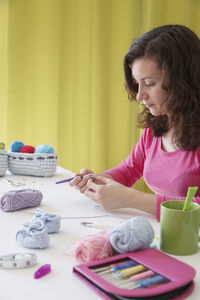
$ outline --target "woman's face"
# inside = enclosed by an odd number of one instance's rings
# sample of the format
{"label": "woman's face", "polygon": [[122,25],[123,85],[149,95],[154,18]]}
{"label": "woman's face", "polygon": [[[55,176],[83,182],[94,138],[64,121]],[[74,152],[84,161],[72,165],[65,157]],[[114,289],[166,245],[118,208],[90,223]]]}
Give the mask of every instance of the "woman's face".
{"label": "woman's face", "polygon": [[163,89],[162,86],[164,78],[164,72],[159,68],[158,64],[155,59],[146,57],[136,59],[133,63],[131,67],[133,77],[138,86],[137,101],[142,101],[145,106],[149,109],[152,115],[156,116],[163,115],[167,114],[166,102],[165,102],[169,94],[167,90]]}

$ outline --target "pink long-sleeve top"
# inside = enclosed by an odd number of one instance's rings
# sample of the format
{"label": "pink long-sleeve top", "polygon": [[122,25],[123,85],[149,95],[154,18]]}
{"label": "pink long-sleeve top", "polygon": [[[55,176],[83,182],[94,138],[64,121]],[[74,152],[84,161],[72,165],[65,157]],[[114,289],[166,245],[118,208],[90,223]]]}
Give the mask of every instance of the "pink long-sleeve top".
{"label": "pink long-sleeve top", "polygon": [[197,150],[191,151],[186,151],[179,149],[173,152],[165,152],[161,146],[161,137],[156,137],[152,136],[150,128],[145,128],[137,144],[133,148],[129,156],[116,167],[105,171],[112,176],[114,180],[130,188],[137,180],[139,180],[142,176],[149,187],[156,195],[156,214],[158,221],[160,218],[160,204],[167,200],[184,200],[189,186],[198,186],[199,188],[193,201],[194,201],[200,204],[200,146]]}

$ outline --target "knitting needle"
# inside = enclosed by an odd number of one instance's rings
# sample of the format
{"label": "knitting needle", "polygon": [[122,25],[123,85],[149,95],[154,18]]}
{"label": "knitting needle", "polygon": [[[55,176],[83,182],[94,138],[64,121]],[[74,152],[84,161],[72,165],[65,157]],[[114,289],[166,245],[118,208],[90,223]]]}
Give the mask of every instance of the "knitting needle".
{"label": "knitting needle", "polygon": [[[59,181],[56,182],[56,184],[65,183],[65,182],[69,182],[78,176],[82,177],[81,178],[85,177],[82,175],[76,175],[76,176],[69,178]],[[93,179],[95,179],[94,175],[90,174],[89,177]]]}

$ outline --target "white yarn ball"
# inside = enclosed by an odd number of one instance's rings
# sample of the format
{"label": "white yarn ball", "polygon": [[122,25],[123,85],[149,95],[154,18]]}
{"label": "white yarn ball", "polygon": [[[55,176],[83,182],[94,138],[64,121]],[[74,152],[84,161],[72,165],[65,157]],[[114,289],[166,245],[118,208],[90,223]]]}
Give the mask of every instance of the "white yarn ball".
{"label": "white yarn ball", "polygon": [[140,217],[135,217],[130,219],[123,222],[113,229],[111,230],[110,235],[110,241],[112,246],[117,252],[122,253],[130,252],[149,247],[149,246],[152,242],[154,238],[154,230],[152,226],[148,220],[144,218]]}

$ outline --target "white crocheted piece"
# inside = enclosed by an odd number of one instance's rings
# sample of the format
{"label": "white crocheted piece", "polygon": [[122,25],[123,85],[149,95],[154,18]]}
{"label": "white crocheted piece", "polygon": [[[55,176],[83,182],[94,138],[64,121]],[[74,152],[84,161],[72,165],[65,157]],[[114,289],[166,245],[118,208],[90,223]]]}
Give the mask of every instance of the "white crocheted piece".
{"label": "white crocheted piece", "polygon": [[12,152],[8,152],[8,168],[12,174],[21,175],[26,175],[44,177],[49,177],[54,175],[56,170],[57,164],[57,154],[55,153],[39,153],[35,154],[25,153]]}
{"label": "white crocheted piece", "polygon": [[4,176],[8,167],[8,158],[7,151],[5,150],[0,150],[0,176]]}

